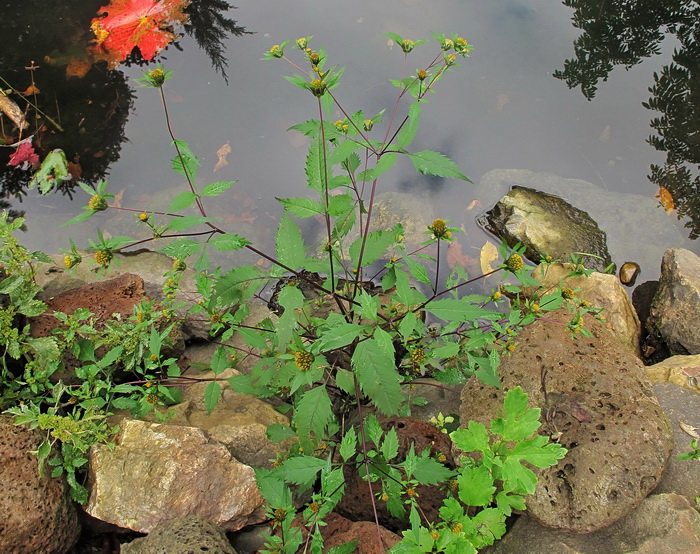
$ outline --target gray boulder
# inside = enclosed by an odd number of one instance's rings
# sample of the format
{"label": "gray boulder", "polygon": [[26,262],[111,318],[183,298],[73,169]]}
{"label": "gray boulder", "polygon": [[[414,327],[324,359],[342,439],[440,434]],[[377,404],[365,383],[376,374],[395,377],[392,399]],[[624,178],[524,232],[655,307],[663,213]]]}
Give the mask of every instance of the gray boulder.
{"label": "gray boulder", "polygon": [[37,457],[30,452],[37,449],[44,437],[42,431],[30,430],[24,426],[14,426],[12,416],[0,416],[0,489],[4,492],[0,496],[0,553],[31,554],[37,553],[62,554],[68,551],[78,539],[81,529],[74,503],[69,495],[65,479],[39,475]]}
{"label": "gray boulder", "polygon": [[608,554],[612,553],[665,554],[696,553],[700,551],[700,516],[683,496],[672,494],[651,495],[644,500],[637,510],[606,529],[582,536],[572,535],[543,527],[531,518],[521,517],[503,539],[482,552],[490,554],[541,554],[545,552],[572,554]]}
{"label": "gray boulder", "polygon": [[535,321],[519,334],[515,351],[502,358],[499,370],[502,389],[498,390],[472,378],[463,389],[460,419],[463,425],[472,420],[484,423],[497,416],[502,407],[504,393],[519,384],[529,395],[530,406],[541,408],[541,433],[551,436],[568,449],[566,457],[553,467],[537,471],[539,480],[535,493],[527,499],[527,514],[544,525],[572,533],[589,533],[605,527],[630,513],[659,483],[672,447],[672,434],[669,423],[645,380],[641,363],[620,341],[615,331],[590,317],[585,317],[585,326],[594,336],[572,338],[565,325],[572,316],[565,310],[559,310]]}
{"label": "gray boulder", "polygon": [[478,220],[479,224],[507,242],[512,248],[517,242],[526,246],[525,256],[536,264],[547,255],[565,262],[575,253],[586,253],[594,255],[582,257],[586,266],[601,272],[612,262],[606,243],[606,235],[587,213],[571,205],[559,197],[526,187],[514,186],[494,207]]}
{"label": "gray boulder", "polygon": [[136,539],[130,543],[121,545],[121,553],[126,554],[195,554],[199,553],[220,554],[237,554],[222,529],[207,519],[198,516],[184,516],[158,525],[148,536]]}
{"label": "gray boulder", "polygon": [[659,288],[652,303],[646,324],[647,330],[652,335],[659,336],[668,347],[671,355],[700,354],[700,333],[698,333],[698,317],[700,313],[700,257],[683,248],[671,248],[664,254],[661,266],[661,276],[659,282]]}

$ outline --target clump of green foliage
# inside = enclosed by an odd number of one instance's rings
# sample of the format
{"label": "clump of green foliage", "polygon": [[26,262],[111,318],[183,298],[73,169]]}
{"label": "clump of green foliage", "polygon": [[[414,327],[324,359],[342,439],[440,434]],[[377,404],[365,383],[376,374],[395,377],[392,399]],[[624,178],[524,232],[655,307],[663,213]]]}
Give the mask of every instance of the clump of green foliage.
{"label": "clump of green foliage", "polygon": [[[186,188],[163,210],[140,208],[134,221],[152,235],[147,240],[99,235],[88,250],[96,264],[107,269],[116,253],[150,240],[170,239],[159,251],[176,259],[165,286],[176,291],[180,274],[191,264],[201,300],[190,307],[188,317],[208,320],[219,345],[210,364],[215,376],[205,389],[205,404],[211,412],[220,398],[224,372],[244,356],[256,360],[250,371],[225,379],[234,390],[264,398],[281,397],[291,409],[290,425],[271,425],[267,435],[276,442],[291,440],[292,446],[275,461],[276,469],[256,471],[257,480],[279,533],[270,537],[267,552],[322,551],[322,521],[343,496],[345,469],[359,470],[371,493],[372,503],[385,502],[392,515],[408,518],[408,529],[396,552],[469,552],[502,536],[505,517],[524,506],[523,497],[535,490],[536,476],[524,463],[544,468],[563,457],[565,450],[537,434],[539,410],[527,408],[527,396],[517,388],[506,395],[503,415],[491,421],[491,431],[474,422],[450,435],[458,449],[482,453],[476,458],[463,457],[460,469],[451,469],[428,451],[410,453],[399,461],[396,431],[383,429],[375,415],[411,414],[411,406],[426,401],[411,396],[410,385],[431,379],[444,384],[460,384],[473,377],[498,387],[499,356],[516,348],[517,331],[548,311],[569,305],[574,323],[590,309],[561,287],[525,295],[522,288],[537,286],[522,258],[522,248],[501,246],[502,264],[486,275],[470,276],[459,266],[446,275],[439,260],[458,230],[439,218],[425,228],[425,241],[416,249],[407,248],[401,223],[389,230],[373,228],[380,180],[402,155],[422,174],[469,181],[454,162],[440,152],[411,150],[429,94],[472,48],[463,37],[436,35],[437,48],[415,72],[393,80],[398,95],[389,115],[347,111],[333,95],[344,69],[330,66],[325,49],[312,50],[310,36],[271,47],[263,59],[287,61],[296,72],[286,78],[311,99],[318,117],[291,127],[310,139],[305,169],[308,195],[284,199],[274,255],[262,251],[244,237],[228,232],[206,210],[206,201],[235,186],[235,180],[198,185],[198,161],[188,144],[174,136],[163,85],[173,76],[161,67],[146,73],[142,82],[158,91],[163,104],[168,132],[176,152],[172,168],[186,180]],[[120,339],[113,343],[91,329],[86,311],[62,318],[63,327],[52,340],[57,351],[68,350],[83,363],[75,373],[82,384],[71,388],[43,383],[42,400],[9,409],[19,420],[50,431],[52,439],[74,449],[63,454],[63,469],[82,467],[87,446],[110,435],[103,419],[110,408],[127,407],[141,417],[154,399],[175,402],[178,395],[169,387],[180,374],[174,360],[160,360],[159,351],[170,330],[156,330],[157,309],[149,305],[113,331]],[[250,250],[273,264],[269,271],[251,264],[226,270],[210,267],[207,252],[212,248],[221,251]],[[450,490],[438,522],[428,521],[416,500],[415,487],[420,485],[445,485]],[[269,283],[276,283],[275,315],[250,324],[248,303]],[[91,200],[72,224],[112,208],[105,181],[94,187],[83,185]],[[463,293],[471,283],[498,272],[511,280],[487,295]],[[323,219],[324,236],[320,245],[307,243],[296,220],[313,217]],[[389,34],[403,52],[405,68],[424,42]],[[110,380],[110,368],[118,362],[140,378],[122,385]],[[307,538],[292,525],[296,502],[306,491],[311,496],[301,513]],[[87,256],[72,243],[63,260],[68,268],[84,262]],[[400,99],[413,98],[406,114],[399,114]],[[330,122],[331,110],[339,110],[344,118]],[[95,353],[103,344],[111,346],[99,360]],[[230,347],[234,335],[241,338],[244,346]],[[286,57],[291,43],[299,62]],[[126,346],[125,335],[137,337]]]}

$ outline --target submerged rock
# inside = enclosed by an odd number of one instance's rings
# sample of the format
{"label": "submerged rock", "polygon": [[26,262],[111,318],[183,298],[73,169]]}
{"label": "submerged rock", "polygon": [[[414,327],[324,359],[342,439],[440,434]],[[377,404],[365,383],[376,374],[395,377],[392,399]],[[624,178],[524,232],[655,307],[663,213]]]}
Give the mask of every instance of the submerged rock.
{"label": "submerged rock", "polygon": [[620,267],[618,274],[619,279],[622,284],[629,287],[634,286],[635,283],[641,271],[640,265],[635,262],[628,262],[623,263]]}
{"label": "submerged rock", "polygon": [[[512,247],[519,243],[526,245],[525,256],[537,264],[547,255],[565,262],[569,261],[571,255],[579,256],[587,267],[603,272],[612,261],[606,245],[606,235],[586,212],[574,207],[559,197],[526,187],[514,186],[508,194],[499,200],[496,206],[479,219],[479,224],[507,242]],[[592,254],[590,256],[582,256],[578,253]]]}
{"label": "submerged rock", "polygon": [[565,309],[551,313],[526,327],[517,338],[517,348],[511,355],[503,357],[499,371],[502,391],[486,385],[472,378],[463,390],[460,420],[464,426],[470,419],[485,423],[498,415],[506,391],[519,385],[528,393],[530,406],[541,408],[541,433],[551,436],[569,450],[566,457],[553,467],[536,471],[539,480],[535,493],[527,499],[527,514],[544,525],[572,533],[588,533],[604,528],[631,512],[659,483],[672,447],[672,437],[670,425],[644,378],[641,362],[621,344],[617,334],[604,324],[586,316],[584,325],[594,336],[572,338],[565,325],[571,316]]}

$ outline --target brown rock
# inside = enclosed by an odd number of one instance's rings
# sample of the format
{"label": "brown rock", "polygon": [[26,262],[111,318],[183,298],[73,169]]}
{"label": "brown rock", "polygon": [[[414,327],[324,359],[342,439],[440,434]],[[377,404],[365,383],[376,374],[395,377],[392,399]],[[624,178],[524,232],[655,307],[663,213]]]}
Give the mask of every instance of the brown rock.
{"label": "brown rock", "polygon": [[531,518],[521,517],[503,539],[483,551],[489,554],[540,554],[546,552],[568,554],[632,553],[637,554],[667,554],[696,553],[700,551],[700,516],[684,497],[674,494],[661,494],[647,497],[634,512],[607,528],[584,536],[572,535],[543,527]]}
{"label": "brown rock", "polygon": [[[451,441],[447,434],[442,433],[434,426],[413,418],[394,417],[392,418],[380,418],[380,425],[387,431],[393,427],[397,433],[399,444],[398,456],[394,460],[397,464],[404,460],[412,445],[416,454],[420,454],[426,447],[430,447],[431,455],[437,456],[442,453],[446,455],[446,464],[450,467],[455,467],[451,451]],[[361,468],[347,467],[345,470],[346,486],[343,498],[336,508],[337,512],[354,521],[370,520],[375,517],[367,481],[360,477]],[[438,511],[446,494],[438,487],[421,485],[416,488],[419,505],[429,519],[438,520]],[[406,522],[391,515],[385,503],[375,499],[379,522],[391,529],[402,529],[406,527]],[[377,492],[381,486],[377,483],[373,483],[373,493]]]}
{"label": "brown rock", "polygon": [[199,516],[184,516],[161,524],[145,537],[138,538],[127,544],[121,545],[121,554],[189,554],[197,552],[210,552],[214,554],[236,554],[222,529],[217,526],[207,519]]}
{"label": "brown rock", "polygon": [[621,345],[617,336],[605,325],[586,316],[586,327],[594,336],[572,338],[566,328],[570,313],[561,311],[551,313],[526,327],[517,338],[518,346],[511,355],[503,357],[499,371],[502,390],[487,386],[472,378],[462,391],[461,423],[465,426],[470,419],[486,423],[498,414],[506,391],[518,385],[529,394],[530,406],[541,408],[542,433],[555,437],[570,451],[555,467],[537,471],[539,481],[535,494],[527,498],[528,514],[545,525],[574,533],[588,533],[605,527],[628,514],[658,484],[672,447],[670,426],[651,390],[643,379],[641,362]]}
{"label": "brown rock", "polygon": [[206,518],[230,532],[265,519],[263,501],[256,484],[252,468],[237,461],[223,444],[209,439],[203,431],[190,427],[157,424],[133,420],[124,420],[113,451],[105,445],[94,446],[90,452],[88,488],[91,496],[85,509],[92,516],[138,532],[149,533],[161,522],[188,515],[198,515]]}
{"label": "brown rock", "polygon": [[[355,552],[357,554],[382,554],[399,542],[402,538],[380,525],[378,532],[376,523],[367,521],[351,521],[335,513],[331,513],[326,519],[327,526],[321,531],[324,538],[324,550],[332,548],[354,540],[358,541]],[[382,546],[379,546],[379,534],[381,534]]]}
{"label": "brown rock", "polygon": [[40,431],[31,431],[23,426],[14,426],[12,417],[0,416],[0,488],[3,492],[0,499],[0,552],[17,554],[52,553],[61,554],[68,551],[76,542],[80,534],[80,526],[74,504],[70,498],[64,478],[39,477],[37,457],[29,451],[37,449],[44,437]]}

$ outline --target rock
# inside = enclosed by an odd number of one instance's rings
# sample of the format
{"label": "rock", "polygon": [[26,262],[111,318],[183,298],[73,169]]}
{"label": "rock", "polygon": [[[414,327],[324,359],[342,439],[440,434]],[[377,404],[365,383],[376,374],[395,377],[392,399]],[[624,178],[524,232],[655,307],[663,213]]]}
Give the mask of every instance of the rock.
{"label": "rock", "polygon": [[696,499],[700,496],[700,462],[693,460],[676,460],[678,455],[689,450],[691,438],[679,425],[683,423],[700,429],[700,395],[689,391],[675,384],[669,383],[654,384],[653,389],[664,412],[670,420],[673,432],[674,445],[668,465],[660,483],[654,491],[656,493],[674,493],[684,495],[693,506],[700,509]]}
{"label": "rock", "polygon": [[419,381],[402,387],[404,392],[408,398],[412,399],[417,397],[423,398],[428,402],[424,405],[411,404],[411,417],[422,421],[428,423],[430,419],[441,413],[445,416],[452,415],[458,415],[460,406],[460,395],[463,385],[449,385],[430,378],[421,378]]}
{"label": "rock", "polygon": [[368,521],[352,521],[332,512],[326,519],[327,526],[321,531],[324,538],[324,551],[354,540],[358,540],[354,554],[382,554],[402,540],[399,536],[380,525],[380,531],[383,543],[381,549],[378,544],[378,536],[376,523]]}
{"label": "rock", "polygon": [[483,206],[492,206],[515,185],[532,188],[558,196],[590,215],[607,234],[607,246],[613,260],[619,263],[629,259],[635,260],[648,275],[653,278],[665,249],[672,246],[686,246],[692,244],[683,233],[675,218],[669,218],[664,210],[658,210],[658,202],[650,195],[616,193],[579,179],[566,179],[554,174],[512,169],[495,169],[485,174],[481,179],[475,194]]}
{"label": "rock", "polygon": [[31,554],[37,553],[62,554],[71,549],[78,539],[81,530],[75,506],[69,495],[67,485],[64,478],[39,477],[37,456],[29,452],[37,449],[44,437],[42,432],[13,424],[13,417],[0,415],[0,488],[3,492],[0,501],[0,553]]}
{"label": "rock", "polygon": [[593,336],[572,338],[565,325],[571,316],[565,309],[550,313],[524,328],[518,337],[516,351],[502,358],[499,370],[502,391],[487,386],[472,378],[463,389],[460,421],[464,427],[471,419],[486,423],[500,412],[505,392],[519,384],[529,395],[530,406],[541,408],[541,433],[556,437],[570,451],[555,467],[537,471],[539,481],[535,493],[527,499],[528,514],[546,526],[574,533],[589,533],[605,527],[631,512],[659,482],[672,447],[672,434],[669,423],[644,378],[641,362],[621,345],[615,332],[589,316],[585,317],[585,327]]}
{"label": "rock", "polygon": [[[114,254],[114,261],[110,268],[110,275],[117,277],[129,273],[137,275],[144,281],[143,288],[146,295],[159,301],[164,300],[163,285],[165,281],[164,275],[172,269],[173,259],[163,254],[146,250],[126,254],[118,253]],[[199,321],[195,318],[184,318],[187,310],[201,299],[201,295],[197,292],[194,270],[186,269],[180,282],[181,288],[176,294],[175,301],[185,305],[175,311],[178,317],[185,319],[182,330],[186,340],[207,340],[210,336],[210,324],[206,321]],[[45,296],[55,296],[68,290],[74,289],[84,284],[97,282],[100,278],[95,271],[95,267],[84,263],[77,266],[70,274],[61,269],[54,267],[43,273],[37,274],[37,282],[45,288]],[[62,266],[62,256],[54,256],[57,265]],[[89,253],[83,255],[89,258]]]}
{"label": "rock", "polygon": [[[394,427],[397,433],[399,442],[398,456],[394,459],[396,463],[402,462],[412,445],[416,453],[420,453],[429,445],[432,455],[445,454],[447,466],[454,468],[455,464],[451,452],[451,441],[447,434],[442,433],[434,426],[413,418],[391,417],[393,418],[378,418],[382,428],[387,431]],[[354,521],[374,520],[374,513],[367,481],[362,479],[357,467],[348,467],[345,471],[346,486],[343,498],[336,508],[338,513]],[[416,489],[419,504],[429,520],[437,520],[438,510],[445,496],[444,492],[437,487],[420,485]],[[391,529],[404,529],[408,523],[391,515],[384,502],[376,501],[379,522]],[[372,491],[376,493],[379,485],[375,483]]]}
{"label": "rock", "polygon": [[700,392],[700,355],[688,356],[673,356],[656,364],[648,366],[645,369],[647,376],[652,383],[673,383],[680,386],[697,393]]}
{"label": "rock", "polygon": [[646,326],[649,333],[660,336],[668,347],[671,355],[700,354],[700,335],[697,328],[698,315],[700,314],[700,257],[686,249],[678,248],[671,248],[664,254],[661,266],[661,274],[658,291],[652,303]]}
{"label": "rock", "polygon": [[548,265],[542,264],[531,274],[542,283],[545,288],[556,287],[561,283],[565,286],[575,291],[576,297],[589,302],[595,307],[603,308],[602,316],[612,327],[623,345],[636,356],[640,356],[640,338],[641,328],[639,319],[628,295],[614,275],[603,274],[595,272],[588,276],[566,277],[574,268],[572,264],[553,263]]}
{"label": "rock", "polygon": [[202,430],[183,426],[159,424],[133,420],[124,420],[113,450],[104,445],[95,446],[90,450],[88,485],[90,496],[85,510],[92,516],[135,531],[148,533],[161,523],[182,516],[198,515],[206,518],[230,532],[265,519],[263,501],[255,482],[253,469],[235,459],[224,445],[208,438]]}
{"label": "rock", "polygon": [[574,207],[559,197],[526,187],[514,186],[508,194],[499,200],[495,207],[478,219],[479,224],[499,237],[505,239],[509,246],[514,247],[517,242],[526,246],[525,257],[538,264],[547,254],[566,263],[573,254],[585,252],[594,256],[583,256],[585,266],[603,272],[612,261],[606,245],[606,235],[586,212]]}
{"label": "rock", "polygon": [[622,284],[629,287],[633,287],[637,279],[641,272],[640,266],[635,262],[624,262],[620,267],[618,274],[619,279]]}
{"label": "rock", "polygon": [[220,528],[206,518],[198,516],[184,516],[160,524],[146,537],[139,538],[129,543],[120,545],[122,554],[193,554],[199,552],[209,552],[213,554],[236,554],[225,534]]}
{"label": "rock", "polygon": [[669,554],[692,553],[700,551],[700,515],[692,507],[684,497],[673,494],[661,494],[647,497],[634,512],[607,528],[584,536],[572,535],[543,527],[529,517],[520,517],[505,537],[492,546],[484,550],[484,554],[540,554],[545,552],[576,554],[624,553],[647,554]]}
{"label": "rock", "polygon": [[[60,311],[70,315],[80,308],[89,309],[94,315],[94,328],[103,330],[108,322],[115,321],[115,317],[126,318],[132,315],[136,306],[150,299],[144,289],[144,281],[137,275],[126,273],[112,279],[85,285],[60,293],[55,296],[43,298],[47,305],[46,311],[40,315],[29,319],[32,337],[51,337],[54,330],[62,324],[51,314],[55,311]],[[175,326],[170,334],[170,343],[162,347],[162,354],[166,357],[178,357],[184,352],[184,342],[179,327]],[[63,357],[64,363],[69,372],[80,364],[70,353],[65,353]],[[72,376],[62,373],[54,374],[53,378],[61,378],[69,384],[76,384]],[[107,347],[101,347],[97,352],[98,359],[106,353]]]}

